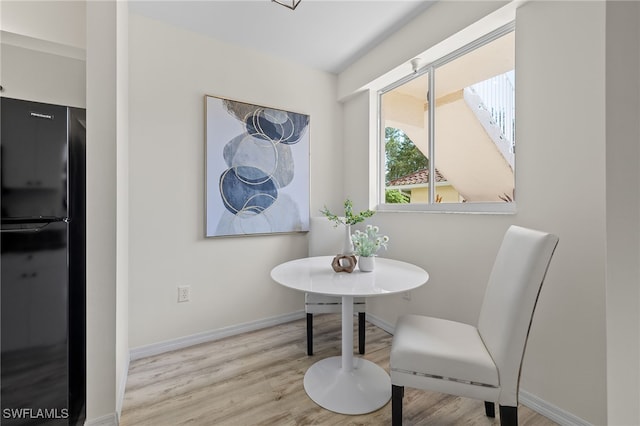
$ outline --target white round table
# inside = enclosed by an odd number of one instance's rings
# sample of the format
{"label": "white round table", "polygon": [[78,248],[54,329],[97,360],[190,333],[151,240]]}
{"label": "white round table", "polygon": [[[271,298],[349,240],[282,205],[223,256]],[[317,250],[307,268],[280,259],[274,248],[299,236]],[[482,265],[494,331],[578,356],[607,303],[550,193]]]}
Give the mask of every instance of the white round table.
{"label": "white round table", "polygon": [[391,394],[390,378],[386,371],[374,363],[359,357],[353,358],[353,297],[368,297],[405,292],[419,287],[428,281],[429,275],[425,270],[413,264],[385,258],[377,258],[374,272],[361,272],[357,268],[351,273],[341,272],[336,274],[330,265],[334,256],[320,256],[293,260],[276,266],[271,272],[271,277],[281,285],[305,292],[342,297],[342,357],[331,357],[318,361],[309,368],[304,377],[304,388],[309,397],[320,406],[337,413],[354,415],[372,412],[382,407],[390,400]]}

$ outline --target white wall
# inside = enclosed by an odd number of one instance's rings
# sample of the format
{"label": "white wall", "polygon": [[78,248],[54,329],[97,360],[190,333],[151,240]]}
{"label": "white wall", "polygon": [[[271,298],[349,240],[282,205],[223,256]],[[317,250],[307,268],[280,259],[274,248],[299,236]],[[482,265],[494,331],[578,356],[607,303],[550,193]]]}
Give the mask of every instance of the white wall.
{"label": "white wall", "polygon": [[[311,211],[316,212],[326,203],[336,205],[341,198],[342,159],[335,153],[341,150],[339,105],[336,101],[336,76],[275,59],[258,52],[229,45],[131,13],[130,20],[130,233],[131,237],[130,256],[130,346],[134,348],[244,323],[277,316],[303,309],[303,295],[277,285],[269,277],[270,268],[285,260],[307,255],[306,234],[300,234],[204,239],[204,98],[207,94],[309,114],[311,148]],[[191,285],[191,302],[177,304],[177,285]]]}
{"label": "white wall", "polygon": [[[383,41],[374,49],[366,54],[359,60],[340,73],[338,84],[338,99],[343,100],[375,80],[391,71],[395,72],[397,68],[403,69],[407,73],[413,71],[409,61],[422,53],[426,47],[431,47],[450,37],[453,29],[460,30],[466,28],[481,18],[495,11],[509,2],[504,0],[494,1],[440,1],[431,6],[427,11],[414,18],[401,29]],[[420,56],[423,65],[438,58],[438,56],[429,59],[424,56]],[[404,62],[403,68],[398,66]]]}
{"label": "white wall", "polygon": [[640,4],[636,2],[607,2],[607,78],[606,82],[607,122],[606,172],[607,190],[606,198],[607,206],[607,355],[608,425],[625,425],[640,424],[640,274],[638,260],[640,256],[640,151],[640,124],[638,120],[640,112]]}
{"label": "white wall", "polygon": [[3,87],[2,96],[14,98],[84,108],[86,103],[85,94],[85,3],[78,1],[15,1],[3,0],[0,4],[0,83]]}
{"label": "white wall", "polygon": [[[549,231],[559,235],[560,242],[543,288],[531,333],[522,375],[522,389],[571,414],[594,424],[605,424],[607,420],[605,310],[605,44],[605,2],[529,2],[517,9],[516,50],[518,151],[516,168],[518,213],[514,215],[481,215],[410,213],[378,213],[373,220],[391,239],[387,255],[417,263],[429,271],[431,278],[427,285],[413,292],[410,303],[398,297],[375,299],[369,305],[373,314],[392,324],[399,315],[410,312],[421,313],[475,323],[492,263],[505,229],[513,223]],[[369,149],[368,110],[371,100],[367,94],[345,95],[349,99],[344,105],[345,135],[349,136],[349,168],[345,168],[347,189],[364,204],[370,170],[367,155]],[[432,21],[445,22],[454,8],[461,14],[474,12],[465,3],[452,2],[426,11]],[[369,76],[358,62],[348,72],[349,81],[358,81],[357,70],[363,79]],[[415,42],[393,37],[397,56]],[[364,64],[377,57],[379,69],[385,67],[385,56],[375,51],[363,58]],[[426,40],[431,38],[429,26],[423,26],[423,34],[411,35]],[[484,15],[464,16],[472,22]],[[362,87],[366,82],[350,83],[353,88]],[[560,182],[563,191],[553,191]],[[451,34],[460,28],[451,26]]]}
{"label": "white wall", "polygon": [[[605,2],[533,2],[519,9],[516,31],[517,83],[518,133],[522,142],[516,159],[518,208],[517,222],[542,227],[558,234],[561,240],[545,289],[542,294],[526,357],[522,384],[524,389],[594,424],[605,424],[607,411],[606,382],[605,273],[606,269],[605,186]],[[560,183],[563,191],[549,190]]]}
{"label": "white wall", "polygon": [[70,0],[66,1],[56,0],[3,0],[0,5],[1,19],[1,29],[10,33],[24,35],[36,39],[84,50],[86,42],[86,28],[85,24],[86,6],[85,1]]}
{"label": "white wall", "polygon": [[84,58],[80,59],[27,48],[6,43],[9,35],[5,34],[0,45],[0,62],[1,66],[0,83],[3,87],[2,96],[33,101],[84,108],[85,104],[85,65]]}
{"label": "white wall", "polygon": [[116,5],[116,103],[117,107],[116,114],[117,141],[116,146],[116,179],[117,183],[116,196],[117,203],[116,212],[116,269],[116,346],[115,350],[116,356],[115,364],[116,374],[116,413],[120,414],[123,402],[129,363],[129,346],[128,342],[129,330],[129,264],[130,260],[129,241],[129,134],[129,92],[128,81],[129,77],[128,20],[129,15],[128,2],[118,1]]}
{"label": "white wall", "polygon": [[117,231],[118,184],[117,177],[118,100],[116,39],[117,35],[116,2],[105,1],[88,3],[87,8],[87,215],[87,424],[117,424],[116,413],[117,386],[122,373],[116,369],[116,350],[120,340],[127,337],[117,335],[117,273],[118,259],[116,251]]}

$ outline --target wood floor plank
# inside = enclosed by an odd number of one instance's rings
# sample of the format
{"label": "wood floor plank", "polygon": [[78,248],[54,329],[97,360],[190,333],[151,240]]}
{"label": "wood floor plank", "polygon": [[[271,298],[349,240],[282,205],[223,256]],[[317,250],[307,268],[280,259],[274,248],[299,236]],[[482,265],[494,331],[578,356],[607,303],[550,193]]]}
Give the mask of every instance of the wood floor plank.
{"label": "wood floor plank", "polygon": [[[305,319],[134,361],[130,365],[120,425],[124,426],[225,425],[233,426],[270,425],[284,426],[313,425],[387,425],[391,423],[391,403],[374,412],[364,415],[352,416],[337,414],[317,406],[304,392],[303,375],[314,362],[327,357],[340,355],[341,328],[339,315],[316,315],[314,319],[314,357],[306,356],[306,332]],[[499,425],[499,420],[485,417],[483,402],[436,393],[406,388],[404,402],[404,421],[406,425]],[[365,358],[379,365],[388,371],[389,357],[392,335],[367,322]],[[517,410],[521,426],[553,426],[554,422],[522,406]],[[354,353],[357,353],[357,332],[354,322]]]}

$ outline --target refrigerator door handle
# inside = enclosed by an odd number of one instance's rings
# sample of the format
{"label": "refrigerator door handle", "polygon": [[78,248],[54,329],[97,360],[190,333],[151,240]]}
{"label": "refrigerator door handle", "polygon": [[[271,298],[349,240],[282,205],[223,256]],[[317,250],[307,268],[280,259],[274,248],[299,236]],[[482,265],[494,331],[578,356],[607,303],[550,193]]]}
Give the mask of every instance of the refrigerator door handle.
{"label": "refrigerator door handle", "polygon": [[[72,220],[68,217],[27,217],[23,218],[2,218],[2,226],[1,233],[31,233],[38,232],[44,229],[52,223],[63,222],[68,223]],[[4,228],[6,224],[8,227]]]}

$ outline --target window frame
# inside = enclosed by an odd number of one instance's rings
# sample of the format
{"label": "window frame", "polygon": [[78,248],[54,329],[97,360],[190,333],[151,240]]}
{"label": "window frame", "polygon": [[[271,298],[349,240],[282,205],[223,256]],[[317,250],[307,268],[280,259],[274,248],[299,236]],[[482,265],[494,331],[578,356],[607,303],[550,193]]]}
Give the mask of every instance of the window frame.
{"label": "window frame", "polygon": [[[435,85],[435,71],[440,67],[510,33],[515,31],[515,21],[512,21],[436,59],[378,90],[375,96],[376,114],[376,133],[375,144],[376,148],[375,203],[376,210],[384,212],[429,212],[452,213],[505,214],[515,214],[517,210],[516,199],[510,202],[496,202],[438,203],[434,202],[436,189],[435,176],[435,161],[430,160],[434,158],[435,144],[435,114],[436,108],[429,108],[428,131],[429,184],[429,195],[427,203],[385,203],[385,172],[386,168],[385,141],[385,128],[382,118],[382,99],[383,95],[424,74],[428,74],[429,88],[427,99],[428,105],[435,105],[435,90],[431,90]],[[514,193],[517,186],[516,171],[517,158],[514,157]],[[517,129],[517,107],[515,113],[515,124]]]}

